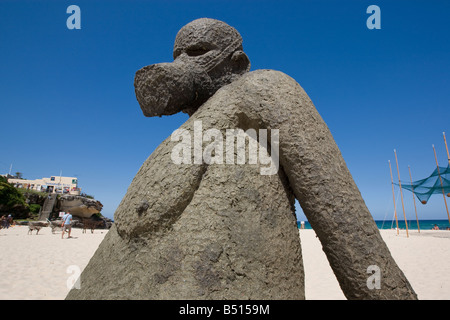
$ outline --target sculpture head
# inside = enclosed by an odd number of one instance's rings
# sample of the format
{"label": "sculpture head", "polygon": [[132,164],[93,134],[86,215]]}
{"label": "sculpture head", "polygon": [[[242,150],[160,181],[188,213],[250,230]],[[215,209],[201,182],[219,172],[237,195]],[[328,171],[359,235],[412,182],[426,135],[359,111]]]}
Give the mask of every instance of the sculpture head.
{"label": "sculpture head", "polygon": [[176,36],[173,53],[174,61],[170,63],[160,63],[144,67],[136,72],[134,84],[137,99],[145,116],[158,116],[175,114],[181,111],[191,115],[210,97],[221,87],[232,82],[250,69],[250,62],[242,47],[242,38],[236,29],[221,21],[205,18],[193,21],[182,28]]}

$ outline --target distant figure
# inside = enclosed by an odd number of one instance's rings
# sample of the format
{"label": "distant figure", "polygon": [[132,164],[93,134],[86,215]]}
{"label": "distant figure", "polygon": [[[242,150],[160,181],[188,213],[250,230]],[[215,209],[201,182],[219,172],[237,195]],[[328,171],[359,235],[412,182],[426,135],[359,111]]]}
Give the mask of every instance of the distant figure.
{"label": "distant figure", "polygon": [[1,226],[4,228],[8,229],[10,225],[10,215],[7,217],[3,215],[1,219]]}
{"label": "distant figure", "polygon": [[436,223],[432,229],[433,230],[439,230],[439,228],[437,224]]}
{"label": "distant figure", "polygon": [[303,221],[301,221],[301,229],[305,229],[305,222]]}
{"label": "distant figure", "polygon": [[13,218],[12,217],[10,213],[7,218],[8,227],[11,226],[15,225],[14,224]]}
{"label": "distant figure", "polygon": [[72,215],[68,212],[62,217],[63,222],[62,225],[62,238],[63,240],[65,230],[68,230],[68,238],[71,238],[71,227]]}

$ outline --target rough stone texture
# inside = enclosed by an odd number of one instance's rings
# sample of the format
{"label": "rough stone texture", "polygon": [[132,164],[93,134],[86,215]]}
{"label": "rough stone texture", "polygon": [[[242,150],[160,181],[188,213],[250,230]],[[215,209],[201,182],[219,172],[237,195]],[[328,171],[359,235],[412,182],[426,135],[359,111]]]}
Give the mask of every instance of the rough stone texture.
{"label": "rough stone texture", "polygon": [[[280,129],[280,164],[288,177],[289,183],[304,212],[319,238],[332,268],[346,297],[350,299],[417,299],[416,295],[403,273],[397,266],[381,236],[375,223],[362,198],[360,193],[330,132],[306,93],[293,79],[282,73],[268,70],[251,72],[224,89],[228,91],[233,86],[233,96],[239,97],[234,102],[237,108],[244,113],[252,127],[275,128]],[[369,266],[379,266],[381,275],[381,289],[370,290],[367,285],[368,274],[367,270]]]}
{"label": "rough stone texture", "polygon": [[[303,89],[291,77],[277,71],[263,70],[246,73],[246,64],[235,64],[228,53],[219,55],[227,49],[220,49],[213,57],[222,56],[222,71],[236,68],[234,81],[220,89],[197,109],[194,101],[187,99],[184,107],[168,104],[162,109],[158,104],[148,105],[147,94],[156,94],[146,86],[160,74],[143,71],[136,74],[136,94],[145,114],[156,115],[168,114],[189,109],[192,116],[182,127],[192,134],[194,121],[202,121],[203,129],[215,128],[223,131],[228,128],[279,129],[280,171],[271,176],[260,175],[262,165],[198,164],[174,164],[170,155],[177,142],[166,139],[149,157],[136,175],[115,214],[115,223],[81,275],[81,290],[74,289],[69,292],[67,299],[304,299],[304,279],[299,238],[293,207],[294,196],[298,199],[308,219],[318,235],[331,265],[346,296],[351,299],[415,299],[416,295],[405,277],[392,258],[365,204],[327,127]],[[370,290],[367,286],[368,266],[379,266],[381,274],[381,289]],[[215,22],[202,20],[192,23],[200,35],[214,29]],[[197,68],[207,51],[190,57],[193,70]],[[179,90],[192,90],[189,83],[181,83]],[[175,64],[182,54],[175,50]]]}
{"label": "rough stone texture", "polygon": [[183,27],[178,33],[175,40],[173,55],[175,60],[171,63],[163,63],[147,66],[137,71],[135,78],[136,97],[145,116],[153,116],[170,115],[181,111],[191,115],[210,97],[220,88],[236,79],[250,69],[250,61],[242,49],[242,38],[236,30],[225,23],[214,19],[202,18],[194,21]]}
{"label": "rough stone texture", "polygon": [[[115,214],[115,223],[83,273],[81,279],[81,290],[72,290],[67,298],[123,299],[128,298],[141,299],[304,299],[304,281],[299,238],[293,206],[294,199],[283,172],[270,176],[260,176],[259,165],[175,165],[170,158],[172,149],[177,143],[167,139],[153,153],[140,169]],[[228,99],[227,94],[211,99],[181,127],[192,131],[194,121],[202,120],[205,128],[236,128],[238,122],[237,111],[232,105],[219,113]],[[213,114],[223,114],[214,118]]]}
{"label": "rough stone texture", "polygon": [[58,202],[55,208],[57,212],[61,211],[65,212],[69,211],[74,216],[82,218],[90,218],[93,214],[100,213],[103,207],[102,203],[97,200],[75,195],[62,195],[58,200]]}

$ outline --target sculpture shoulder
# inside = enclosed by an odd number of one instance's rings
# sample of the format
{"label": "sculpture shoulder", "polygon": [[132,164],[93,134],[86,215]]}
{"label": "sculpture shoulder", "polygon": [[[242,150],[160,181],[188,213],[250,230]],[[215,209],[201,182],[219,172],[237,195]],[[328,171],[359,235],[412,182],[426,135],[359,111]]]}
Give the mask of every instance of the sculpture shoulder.
{"label": "sculpture shoulder", "polygon": [[258,70],[244,74],[238,79],[223,87],[210,99],[206,105],[207,109],[219,110],[223,114],[228,114],[233,115],[236,111],[235,107],[245,114],[247,118],[258,119],[262,119],[263,122],[270,123],[275,126],[287,121],[294,115],[299,114],[311,114],[316,112],[313,103],[305,92],[297,82],[291,77],[279,71],[271,70]]}
{"label": "sculpture shoulder", "polygon": [[299,85],[293,78],[282,72],[274,70],[266,69],[260,69],[262,70],[257,70],[247,73],[241,77],[238,81],[248,85],[269,86],[277,86],[275,87],[285,86],[298,87]]}
{"label": "sculpture shoulder", "polygon": [[247,73],[218,91],[218,96],[230,102],[235,100],[246,101],[250,103],[261,101],[271,101],[278,104],[288,105],[297,104],[300,102],[311,104],[310,99],[301,86],[291,77],[282,72],[273,70],[267,70],[258,70]]}
{"label": "sculpture shoulder", "polygon": [[268,69],[260,69],[258,70],[252,71],[245,74],[240,78],[243,79],[253,79],[251,80],[264,79],[270,81],[283,81],[296,83],[294,79],[286,74],[280,71]]}
{"label": "sculpture shoulder", "polygon": [[285,93],[305,95],[304,91],[298,83],[291,77],[280,71],[263,69],[261,70],[256,70],[245,74],[224,88],[241,91],[244,91],[246,95],[258,94],[259,96],[270,95],[279,95]]}
{"label": "sculpture shoulder", "polygon": [[280,123],[289,121],[295,115],[317,113],[311,100],[302,88],[294,79],[282,72],[273,70],[258,70],[244,74],[234,81],[218,90],[196,113],[196,118],[214,117],[218,114],[232,118],[237,114],[245,114],[248,119],[260,119],[267,124],[270,122],[272,126],[279,126]]}

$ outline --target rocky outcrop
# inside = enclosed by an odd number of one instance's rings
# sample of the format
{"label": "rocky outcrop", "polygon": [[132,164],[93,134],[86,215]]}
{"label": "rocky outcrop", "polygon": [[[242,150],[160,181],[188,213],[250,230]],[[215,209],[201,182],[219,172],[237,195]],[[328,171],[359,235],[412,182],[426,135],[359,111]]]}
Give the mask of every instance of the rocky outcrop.
{"label": "rocky outcrop", "polygon": [[87,220],[89,225],[90,224],[95,223],[95,229],[109,229],[112,227],[113,223],[114,222],[110,219],[102,216],[93,215],[92,217],[88,218],[81,218],[77,216],[74,216],[72,222],[72,227],[77,228],[84,228],[84,225]]}
{"label": "rocky outcrop", "polygon": [[103,207],[100,201],[81,196],[71,195],[63,195],[58,198],[58,201],[54,210],[57,212],[61,211],[66,212],[70,211],[71,215],[83,218],[90,218],[93,214],[100,213]]}
{"label": "rocky outcrop", "polygon": [[38,204],[42,207],[46,199],[46,196],[43,195],[38,193],[32,192],[25,192],[24,195],[26,199],[26,203],[29,204]]}

